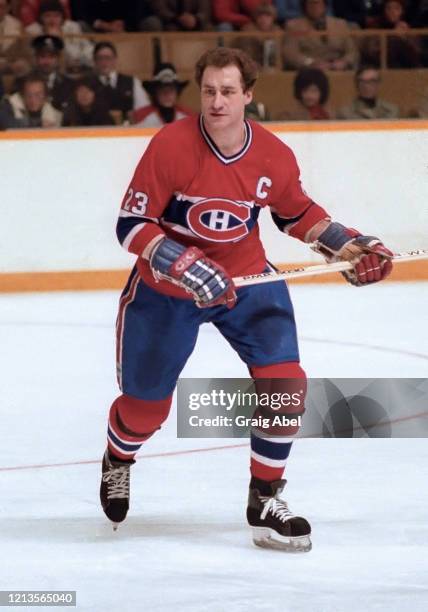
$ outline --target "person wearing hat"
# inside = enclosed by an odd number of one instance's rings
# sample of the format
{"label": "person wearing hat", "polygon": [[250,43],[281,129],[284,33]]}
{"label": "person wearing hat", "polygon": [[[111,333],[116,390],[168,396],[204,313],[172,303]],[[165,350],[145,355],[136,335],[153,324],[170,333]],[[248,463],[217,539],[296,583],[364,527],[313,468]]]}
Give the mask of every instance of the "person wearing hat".
{"label": "person wearing hat", "polygon": [[81,37],[82,33],[82,29],[79,23],[66,18],[65,9],[59,0],[45,0],[41,6],[38,17],[38,21],[32,23],[24,30],[33,37],[45,34],[60,37],[69,37],[64,39],[64,55],[67,71],[78,72],[84,67],[92,66],[93,44],[88,40]]}
{"label": "person wearing hat", "polygon": [[120,73],[117,68],[117,50],[113,43],[109,41],[103,41],[96,44],[94,50],[94,73],[101,92],[107,104],[110,111],[120,111],[123,120],[127,119],[131,111],[143,106],[150,104],[150,100],[139,79],[133,76]]}
{"label": "person wearing hat", "polygon": [[34,51],[34,71],[45,80],[48,92],[49,99],[54,107],[63,112],[68,105],[73,88],[73,81],[60,71],[60,58],[64,45],[62,38],[52,35],[40,35],[33,39],[31,44]]}
{"label": "person wearing hat", "polygon": [[193,115],[192,111],[178,104],[178,99],[184,88],[188,85],[189,81],[180,81],[178,77],[174,65],[169,63],[162,63],[156,69],[152,80],[143,81],[143,85],[151,97],[152,104],[138,109],[132,114],[132,122],[139,127],[160,127],[168,123]]}

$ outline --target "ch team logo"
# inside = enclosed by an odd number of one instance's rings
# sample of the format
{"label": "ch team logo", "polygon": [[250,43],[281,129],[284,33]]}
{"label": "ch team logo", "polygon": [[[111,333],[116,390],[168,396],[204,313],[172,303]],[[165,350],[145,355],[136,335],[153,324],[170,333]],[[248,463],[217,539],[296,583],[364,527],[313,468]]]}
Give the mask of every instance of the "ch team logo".
{"label": "ch team logo", "polygon": [[201,238],[216,242],[224,242],[237,241],[245,237],[249,232],[247,224],[251,217],[250,205],[246,203],[240,203],[232,200],[220,198],[204,199],[192,205],[187,212],[187,222],[189,229]]}

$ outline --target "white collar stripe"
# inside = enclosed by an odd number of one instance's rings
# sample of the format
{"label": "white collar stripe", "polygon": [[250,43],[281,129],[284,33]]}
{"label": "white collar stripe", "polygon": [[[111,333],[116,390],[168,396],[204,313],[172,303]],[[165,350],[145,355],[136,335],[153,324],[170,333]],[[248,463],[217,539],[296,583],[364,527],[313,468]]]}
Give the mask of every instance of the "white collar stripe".
{"label": "white collar stripe", "polygon": [[237,154],[228,157],[223,155],[218,148],[207,132],[204,125],[202,115],[200,115],[200,128],[203,136],[208,145],[212,151],[220,161],[227,165],[236,161],[243,157],[248,150],[251,144],[252,140],[252,131],[251,126],[245,119],[244,122],[246,134],[244,144],[242,148]]}

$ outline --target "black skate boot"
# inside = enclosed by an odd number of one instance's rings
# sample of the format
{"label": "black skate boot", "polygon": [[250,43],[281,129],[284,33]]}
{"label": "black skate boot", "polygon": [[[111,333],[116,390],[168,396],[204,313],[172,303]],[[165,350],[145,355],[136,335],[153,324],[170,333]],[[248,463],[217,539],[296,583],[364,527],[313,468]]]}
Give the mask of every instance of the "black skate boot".
{"label": "black skate boot", "polygon": [[107,449],[103,457],[102,468],[102,476],[100,490],[100,499],[105,514],[113,523],[113,529],[116,530],[119,523],[125,520],[129,508],[130,486],[130,468],[135,462],[134,460],[126,461],[111,458]]}
{"label": "black skate boot", "polygon": [[251,477],[247,513],[247,521],[252,528],[254,544],[260,547],[283,550],[290,552],[307,552],[311,550],[312,546],[310,538],[311,528],[307,520],[292,513],[289,509],[286,502],[280,499],[279,495],[286,484],[286,480],[280,480],[270,483]]}

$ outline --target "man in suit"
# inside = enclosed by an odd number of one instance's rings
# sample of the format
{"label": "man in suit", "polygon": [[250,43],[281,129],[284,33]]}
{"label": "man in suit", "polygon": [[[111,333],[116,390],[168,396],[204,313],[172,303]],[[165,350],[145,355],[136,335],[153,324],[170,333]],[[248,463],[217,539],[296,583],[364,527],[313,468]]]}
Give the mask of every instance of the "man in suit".
{"label": "man in suit", "polygon": [[120,111],[123,119],[126,119],[131,111],[150,104],[150,101],[147,94],[143,88],[140,80],[132,76],[119,73],[117,69],[117,52],[115,46],[110,41],[102,41],[97,44],[94,49],[94,67],[96,78],[100,87],[104,99],[107,103],[110,111]]}

